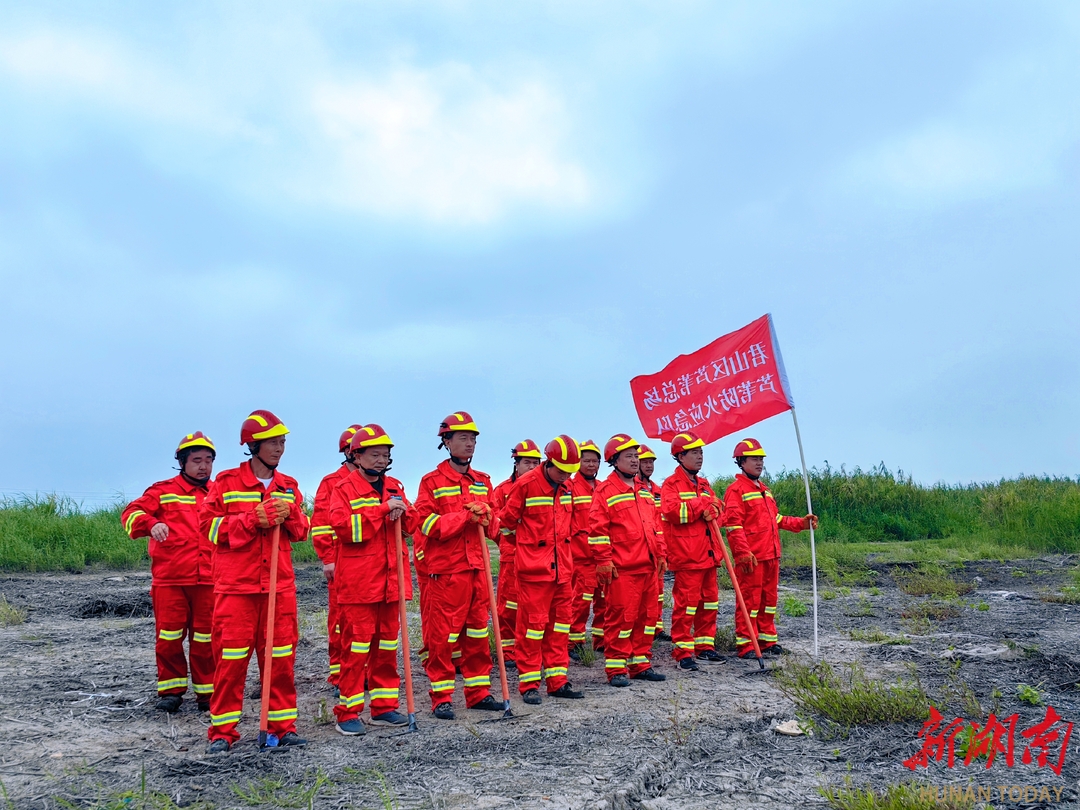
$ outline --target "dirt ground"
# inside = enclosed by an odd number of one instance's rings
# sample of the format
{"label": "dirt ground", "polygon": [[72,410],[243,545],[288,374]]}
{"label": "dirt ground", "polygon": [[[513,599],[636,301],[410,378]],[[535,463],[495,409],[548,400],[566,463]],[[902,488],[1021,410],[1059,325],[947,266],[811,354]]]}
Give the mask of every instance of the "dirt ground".
{"label": "dirt ground", "polygon": [[[1050,557],[1018,563],[972,563],[952,575],[975,582],[978,590],[961,598],[958,617],[922,622],[901,616],[921,601],[897,590],[893,566],[874,566],[858,584],[826,586],[834,597],[820,603],[821,655],[836,666],[855,661],[880,679],[917,676],[948,719],[996,709],[1000,718],[1019,711],[1015,765],[933,767],[913,774],[901,764],[918,750],[919,723],[856,727],[846,736],[779,736],[775,725],[796,717],[796,705],[778,690],[772,677],[744,676],[757,667],[731,658],[692,674],[675,670],[669,642],[656,642],[653,659],[668,681],[614,689],[605,684],[602,663],[571,666],[571,679],[587,698],[525,707],[516,696],[516,682],[511,674],[515,721],[485,722],[490,713],[464,710],[459,683],[456,721],[436,721],[427,709],[426,678],[414,657],[420,732],[409,736],[374,728],[361,738],[342,738],[326,718],[335,694],[325,682],[325,587],[315,566],[298,571],[302,634],[297,656],[301,735],[310,739],[306,749],[268,753],[256,751],[258,699],[246,700],[241,742],[229,755],[205,755],[207,715],[198,713],[190,694],[177,716],[157,712],[148,573],[12,576],[0,579],[0,594],[29,613],[26,623],[0,629],[0,779],[10,808],[214,806],[462,808],[789,808],[825,805],[817,789],[826,784],[884,785],[915,780],[928,785],[1044,786],[1061,789],[1060,801],[1001,801],[994,786],[993,807],[1078,807],[1080,730],[1073,736],[1062,775],[1021,762],[1021,730],[1042,720],[1048,703],[1067,721],[1080,720],[1078,607],[1041,602],[1037,596],[1063,582],[1077,559]],[[796,618],[780,613],[780,638],[799,659],[809,660],[812,635],[811,615]],[[810,601],[808,571],[786,572],[780,595]],[[867,643],[850,639],[852,629],[907,635],[910,644]],[[1018,684],[1039,685],[1043,706],[1028,706],[1016,698]],[[722,593],[721,619],[729,622],[735,606],[731,592]]]}

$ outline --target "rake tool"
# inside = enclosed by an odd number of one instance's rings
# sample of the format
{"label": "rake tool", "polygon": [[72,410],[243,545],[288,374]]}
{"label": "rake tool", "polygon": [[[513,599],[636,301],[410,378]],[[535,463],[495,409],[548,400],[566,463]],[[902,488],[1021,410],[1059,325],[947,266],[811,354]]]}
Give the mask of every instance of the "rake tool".
{"label": "rake tool", "polygon": [[730,552],[714,520],[708,519],[710,534],[718,540],[717,544],[721,549],[724,557],[724,561],[735,592],[737,605],[749,630],[752,644],[760,669],[746,674],[767,674],[772,671],[766,668],[758,641],[756,628],[752,622],[734,569]]}
{"label": "rake tool", "polygon": [[280,540],[280,524],[274,526],[272,533],[270,561],[269,584],[263,665],[261,675],[262,680],[261,689],[260,728],[258,739],[258,749],[277,748],[279,740],[276,735],[269,733],[268,724],[274,640],[274,621],[276,609],[276,589],[278,570],[278,559]]}
{"label": "rake tool", "polygon": [[403,673],[406,690],[406,701],[408,716],[408,727],[406,733],[418,732],[416,718],[412,677],[410,642],[407,618],[405,591],[405,575],[403,557],[403,545],[401,525],[401,519],[393,520],[395,537],[399,611],[399,618],[403,658]]}
{"label": "rake tool", "polygon": [[476,526],[482,552],[485,576],[488,590],[492,622],[504,709],[503,715],[496,720],[512,719],[514,716],[510,706],[510,698],[502,642],[501,631],[499,626],[496,594],[491,569],[490,553],[488,548],[483,526],[479,522]]}

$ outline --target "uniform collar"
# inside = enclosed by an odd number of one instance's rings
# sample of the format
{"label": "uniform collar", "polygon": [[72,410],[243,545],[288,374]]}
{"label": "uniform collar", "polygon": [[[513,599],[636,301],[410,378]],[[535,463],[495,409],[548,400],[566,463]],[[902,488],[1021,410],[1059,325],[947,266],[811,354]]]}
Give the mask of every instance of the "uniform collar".
{"label": "uniform collar", "polygon": [[[191,483],[185,479],[183,475],[178,473],[173,480],[182,491],[187,494],[194,492],[200,489],[205,491],[207,487],[200,487]],[[208,482],[207,486],[212,482]]]}
{"label": "uniform collar", "polygon": [[741,472],[736,475],[737,478],[742,478],[752,486],[758,489],[764,489],[764,486],[760,479],[755,480],[748,477],[743,473]]}
{"label": "uniform collar", "polygon": [[[262,482],[255,474],[252,469],[250,461],[243,461],[239,467],[241,479],[246,486],[261,486]],[[276,485],[278,481],[275,469],[274,475],[271,481],[271,486]]]}
{"label": "uniform collar", "polygon": [[632,479],[631,483],[627,484],[620,475],[617,470],[613,469],[606,480],[609,481],[613,481],[626,491],[634,491],[639,486],[644,486],[642,482],[636,476]]}
{"label": "uniform collar", "polygon": [[474,469],[471,464],[467,472],[460,473],[451,466],[451,462],[448,459],[441,462],[438,466],[438,470],[448,477],[457,479],[468,478],[472,481],[478,481],[474,473]]}

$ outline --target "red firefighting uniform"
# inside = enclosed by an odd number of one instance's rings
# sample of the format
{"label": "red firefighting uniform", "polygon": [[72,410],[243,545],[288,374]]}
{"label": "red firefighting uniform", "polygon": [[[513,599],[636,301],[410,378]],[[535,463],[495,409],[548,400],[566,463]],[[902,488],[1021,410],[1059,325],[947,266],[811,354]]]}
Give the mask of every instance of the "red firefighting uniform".
{"label": "red firefighting uniform", "polygon": [[[739,576],[739,582],[747,608],[761,648],[766,649],[776,644],[778,638],[775,623],[779,577],[779,563],[781,554],[780,529],[797,533],[805,528],[805,519],[780,515],[772,493],[760,480],[754,481],[739,472],[725,492],[723,522],[734,557],[738,557],[749,552],[754,554],[758,562],[753,574]],[[747,626],[740,611],[736,609],[735,618],[737,651],[739,655],[749,655],[752,649],[751,628]]]}
{"label": "red firefighting uniform", "polygon": [[556,691],[567,682],[568,646],[573,591],[572,584],[573,563],[571,545],[573,497],[569,480],[557,486],[547,478],[543,464],[519,478],[500,516],[500,529],[511,528],[510,542],[516,545],[516,567],[519,601],[516,649],[520,693],[539,688],[543,676],[549,693]]}
{"label": "red firefighting uniform", "polygon": [[[497,591],[498,617],[504,655],[507,660],[514,660],[516,618],[519,606],[518,601],[518,587],[515,572],[515,545],[512,541],[513,529],[501,524],[499,544],[499,565]],[[492,505],[497,514],[504,507],[517,478],[516,473],[496,486],[492,496]]]}
{"label": "red firefighting uniform", "polygon": [[[398,709],[399,676],[397,668],[397,653],[399,645],[399,610],[395,536],[393,522],[388,519],[388,502],[396,498],[408,503],[402,484],[392,477],[384,477],[381,494],[359,471],[353,471],[334,489],[330,514],[331,525],[338,540],[336,579],[342,634],[343,657],[340,678],[340,697],[335,712],[339,723],[355,719],[364,711],[366,689],[370,696],[371,715],[378,715]],[[403,543],[402,560],[406,573],[405,599],[412,599],[408,552]],[[411,532],[410,513],[401,518],[403,535]]]}
{"label": "red firefighting uniform", "polygon": [[163,521],[170,530],[165,542],[148,539],[152,578],[151,593],[154,614],[159,695],[182,694],[187,690],[189,667],[184,653],[183,638],[188,637],[191,681],[198,703],[208,702],[213,691],[214,658],[211,647],[211,632],[213,609],[213,589],[211,571],[211,544],[199,530],[198,510],[207,493],[206,488],[189,483],[182,475],[152,485],[123,511],[120,519],[131,539],[149,538],[154,525]]}
{"label": "red firefighting uniform", "polygon": [[241,716],[246,675],[251,654],[255,652],[262,672],[267,617],[272,529],[261,529],[254,510],[263,499],[278,498],[289,504],[289,514],[280,527],[272,665],[268,719],[270,732],[279,738],[296,728],[297,704],[294,674],[295,648],[298,638],[296,591],[290,544],[306,540],[310,523],[301,509],[302,495],[295,479],[276,471],[268,491],[256,477],[248,461],[238,467],[219,474],[200,509],[200,528],[214,545],[213,570],[215,600],[213,647],[216,664],[208,739],[239,740],[236,728]]}
{"label": "red firefighting uniform", "polygon": [[[658,606],[657,613],[656,632],[659,633],[665,629],[663,614],[663,610],[665,593],[664,574],[658,572],[657,583],[657,596]],[[661,486],[657,485],[651,477],[646,481],[639,474],[639,480],[646,489],[653,495],[655,505],[659,513],[661,506]],[[658,524],[658,530],[663,532],[664,526],[662,518]]]}
{"label": "red firefighting uniform", "polygon": [[[490,695],[489,604],[481,543],[466,505],[477,501],[491,505],[491,484],[488,475],[471,468],[465,473],[456,472],[447,459],[422,478],[415,506],[415,518],[422,538],[423,564],[427,572],[421,603],[421,614],[427,658],[424,663],[431,685],[430,695],[433,708],[452,700],[455,687],[455,668],[452,656],[453,646],[461,639],[460,669],[464,681],[466,705],[471,707]],[[498,521],[494,514],[485,532],[490,540],[498,536]]]}
{"label": "red firefighting uniform", "polygon": [[661,511],[665,524],[665,539],[669,566],[674,573],[672,624],[673,657],[680,661],[715,647],[716,619],[718,607],[717,550],[703,515],[709,503],[721,504],[704,476],[692,476],[680,465],[664,482],[662,489]]}
{"label": "red firefighting uniform", "polygon": [[659,519],[653,497],[636,478],[628,484],[614,470],[594,491],[590,514],[590,542],[598,565],[613,564],[618,575],[608,588],[605,622],[605,669],[609,681],[617,674],[635,675],[650,667],[650,651],[655,633],[657,600],[656,595],[657,572],[660,561],[666,557],[663,535],[658,530]]}
{"label": "red firefighting uniform", "polygon": [[585,643],[587,625],[591,606],[593,617],[591,630],[594,648],[602,650],[604,638],[605,587],[597,584],[595,556],[589,542],[589,517],[596,481],[586,479],[578,472],[571,480],[571,489],[574,509],[572,517],[572,540],[571,544],[573,564],[571,626],[568,640],[570,649]]}
{"label": "red firefighting uniform", "polygon": [[[329,516],[331,497],[334,488],[350,474],[350,468],[344,463],[320,481],[315,498],[311,519],[311,539],[315,552],[324,565],[337,563],[337,543]],[[336,570],[335,575],[328,583],[328,613],[327,617],[329,668],[328,683],[338,684],[341,664],[341,630],[338,606],[336,596]]]}

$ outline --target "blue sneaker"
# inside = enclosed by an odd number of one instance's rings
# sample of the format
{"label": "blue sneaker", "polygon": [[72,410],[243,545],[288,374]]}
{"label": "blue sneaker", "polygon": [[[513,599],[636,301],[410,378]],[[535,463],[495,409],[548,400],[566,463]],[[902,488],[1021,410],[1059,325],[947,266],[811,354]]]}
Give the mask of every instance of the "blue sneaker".
{"label": "blue sneaker", "polygon": [[343,735],[348,736],[360,736],[366,734],[366,729],[362,721],[358,717],[344,722],[339,722],[335,724],[336,730]]}
{"label": "blue sneaker", "polygon": [[393,710],[371,716],[371,724],[382,726],[399,726],[408,724],[408,720],[407,716]]}

